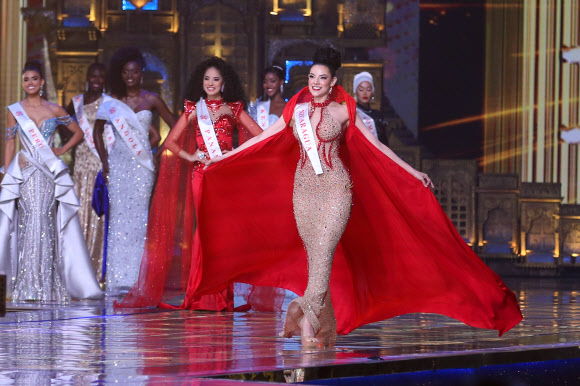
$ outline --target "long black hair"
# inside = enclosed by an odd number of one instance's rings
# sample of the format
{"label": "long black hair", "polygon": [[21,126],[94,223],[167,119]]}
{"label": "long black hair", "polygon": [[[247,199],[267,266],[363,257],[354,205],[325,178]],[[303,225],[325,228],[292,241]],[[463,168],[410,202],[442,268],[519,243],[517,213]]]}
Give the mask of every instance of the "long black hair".
{"label": "long black hair", "polygon": [[126,96],[126,86],[123,80],[122,75],[123,69],[126,64],[130,62],[135,62],[140,65],[143,70],[145,67],[146,63],[140,51],[134,47],[124,47],[117,50],[112,57],[110,61],[109,70],[107,73],[106,80],[107,87],[112,95],[114,95],[119,98],[122,98]]}
{"label": "long black hair", "polygon": [[186,89],[185,98],[193,102],[198,101],[201,97],[205,98],[208,96],[203,88],[203,80],[205,73],[209,68],[213,68],[217,69],[224,80],[224,90],[220,93],[225,102],[242,102],[245,108],[246,102],[246,96],[241,82],[239,77],[232,66],[219,57],[213,57],[204,61],[197,65],[191,76]]}
{"label": "long black hair", "polygon": [[318,48],[315,52],[313,58],[313,65],[318,65],[316,64],[325,65],[330,71],[332,77],[335,77],[337,71],[341,66],[341,55],[339,51],[329,46],[327,47]]}

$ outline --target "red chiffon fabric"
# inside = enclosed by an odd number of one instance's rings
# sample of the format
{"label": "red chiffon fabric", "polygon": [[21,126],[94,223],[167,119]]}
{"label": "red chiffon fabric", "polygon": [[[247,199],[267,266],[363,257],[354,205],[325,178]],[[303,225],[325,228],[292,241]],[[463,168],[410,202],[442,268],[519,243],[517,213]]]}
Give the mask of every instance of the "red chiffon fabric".
{"label": "red chiffon fabric", "polygon": [[[502,335],[522,319],[516,297],[493,271],[486,266],[461,238],[429,189],[373,146],[354,125],[356,115],[355,102],[342,88],[336,86],[332,97],[347,104],[350,120],[341,149],[341,157],[351,174],[353,185],[353,203],[351,217],[335,253],[330,283],[339,334],[345,334],[362,325],[407,313],[422,312],[443,314],[475,327],[495,329]],[[204,256],[196,270],[192,270],[187,292],[190,299],[222,290],[236,281],[255,285],[279,287],[303,294],[307,281],[307,256],[297,231],[292,208],[293,180],[300,149],[289,125],[285,130],[209,168],[203,176],[198,228],[201,251]],[[306,87],[287,104],[284,114],[285,122],[290,121],[296,103],[309,101],[310,95]]]}
{"label": "red chiffon fabric", "polygon": [[[120,303],[115,303],[115,307],[130,308],[157,306],[168,308],[180,308],[211,310],[234,310],[233,286],[229,285],[217,291],[199,296],[187,296],[181,308],[162,303],[186,292],[191,268],[195,271],[200,264],[202,257],[195,226],[196,218],[195,213],[200,203],[203,166],[200,162],[193,163],[187,162],[167,149],[162,154],[159,174],[149,212],[146,244],[141,264],[138,281]],[[242,102],[227,103],[233,114],[224,114],[217,118],[214,124],[218,141],[222,150],[232,150],[234,127],[238,126],[239,141],[242,143],[253,135],[244,126],[239,124],[238,118],[243,109]],[[280,311],[285,294],[280,289],[245,286],[240,293],[248,302],[239,309],[244,310],[253,310]],[[191,154],[195,153],[197,147],[203,151],[207,150],[197,124],[197,118],[194,114],[191,124],[178,139],[179,148]],[[184,114],[188,117],[195,112],[196,103],[186,100],[184,104]],[[260,296],[254,296],[257,292]]]}

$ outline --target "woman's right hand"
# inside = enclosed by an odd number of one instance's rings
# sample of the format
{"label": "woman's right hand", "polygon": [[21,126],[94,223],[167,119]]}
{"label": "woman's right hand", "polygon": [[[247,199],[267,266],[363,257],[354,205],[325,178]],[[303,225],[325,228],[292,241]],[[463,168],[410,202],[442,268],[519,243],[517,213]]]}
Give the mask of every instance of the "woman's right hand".
{"label": "woman's right hand", "polygon": [[199,162],[205,165],[206,165],[209,160],[209,156],[204,152],[198,149],[190,156],[188,160],[191,162]]}

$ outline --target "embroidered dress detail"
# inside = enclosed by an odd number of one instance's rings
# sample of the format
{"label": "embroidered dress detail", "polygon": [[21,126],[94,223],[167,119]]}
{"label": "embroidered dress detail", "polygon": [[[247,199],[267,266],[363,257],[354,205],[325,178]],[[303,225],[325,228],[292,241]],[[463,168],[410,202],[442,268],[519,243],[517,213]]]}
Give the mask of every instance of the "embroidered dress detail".
{"label": "embroidered dress detail", "polygon": [[5,128],[5,139],[8,140],[15,138],[18,125],[16,125],[10,128]]}
{"label": "embroidered dress detail", "polygon": [[217,113],[220,108],[224,105],[224,99],[214,100],[206,99],[206,103],[209,110],[210,111],[215,114],[216,113]]}

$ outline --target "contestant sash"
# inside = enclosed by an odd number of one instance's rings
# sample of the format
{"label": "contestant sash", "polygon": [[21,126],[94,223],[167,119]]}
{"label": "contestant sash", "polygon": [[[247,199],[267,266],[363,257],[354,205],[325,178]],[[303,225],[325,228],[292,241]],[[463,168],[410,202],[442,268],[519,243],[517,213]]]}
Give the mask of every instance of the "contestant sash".
{"label": "contestant sash", "polygon": [[309,118],[308,109],[308,103],[304,103],[302,104],[296,105],[294,112],[295,126],[296,124],[298,134],[303,147],[309,158],[315,172],[318,175],[323,173],[322,167],[315,140],[313,129]]}
{"label": "contestant sash", "polygon": [[269,100],[265,102],[261,102],[257,104],[257,115],[258,123],[262,130],[266,130],[269,126],[269,116],[270,102]]}
{"label": "contestant sash", "polygon": [[55,172],[55,171],[60,160],[53,152],[34,122],[27,115],[19,102],[7,107],[11,112],[21,127],[23,132],[29,140],[36,150],[40,157],[42,162],[48,167],[51,172]]}
{"label": "contestant sash", "polygon": [[[98,153],[95,148],[93,136],[93,130],[90,126],[84,114],[84,98],[83,94],[73,97],[73,104],[75,111],[76,118],[79,125],[84,134],[84,138],[88,146],[95,156],[99,157]],[[108,150],[110,150],[114,142],[114,135],[112,131],[113,130],[111,125],[105,125],[105,137],[107,145]],[[102,103],[108,102],[112,97],[103,94],[102,99]]]}
{"label": "contestant sash", "polygon": [[357,108],[357,111],[362,120],[365,125],[374,136],[378,138],[378,134],[376,129],[376,125],[374,119],[367,114],[362,111],[361,109]]}
{"label": "contestant sash", "polygon": [[209,113],[206,102],[202,97],[196,105],[197,118],[201,133],[208,152],[210,158],[222,156],[222,153],[217,138],[213,124],[210,118]]}
{"label": "contestant sash", "polygon": [[139,123],[135,113],[132,109],[121,102],[111,98],[111,103],[107,103],[106,108],[110,120],[115,129],[119,132],[120,136],[138,161],[142,165],[153,172],[155,169],[152,158],[151,152],[144,148],[135,136],[131,127],[139,127]]}

